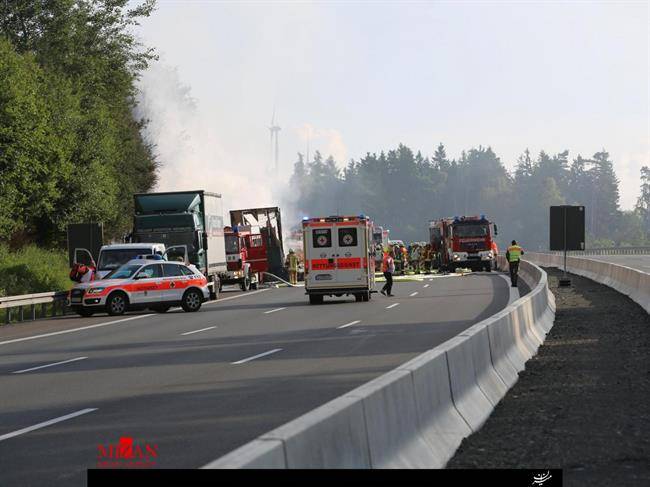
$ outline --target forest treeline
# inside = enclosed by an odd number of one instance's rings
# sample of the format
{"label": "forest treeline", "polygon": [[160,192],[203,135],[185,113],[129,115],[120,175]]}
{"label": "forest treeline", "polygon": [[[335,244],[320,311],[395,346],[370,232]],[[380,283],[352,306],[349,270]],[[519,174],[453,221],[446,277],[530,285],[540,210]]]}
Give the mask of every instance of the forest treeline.
{"label": "forest treeline", "polygon": [[442,143],[430,157],[402,145],[388,152],[370,153],[358,160],[353,160],[341,171],[332,157],[324,159],[318,151],[309,162],[299,153],[289,184],[295,211],[302,216],[362,213],[371,216],[375,223],[390,229],[392,238],[408,241],[426,241],[428,237],[428,221],[444,217],[484,214],[499,225],[498,241],[502,245],[514,238],[530,249],[548,250],[549,205],[580,204],[586,207],[587,247],[650,245],[650,168],[642,168],[640,178],[641,193],[634,211],[622,211],[619,202],[619,184],[609,154],[603,150],[586,159],[580,156],[570,159],[568,151],[552,155],[543,151],[534,157],[527,149],[518,159],[514,171],[510,172],[491,148],[478,147],[464,151],[458,159],[449,158]]}
{"label": "forest treeline", "polygon": [[154,0],[144,0],[135,4],[126,0],[13,0],[0,2],[0,177],[0,241],[17,248],[29,243],[60,246],[65,244],[67,223],[95,221],[103,222],[106,237],[119,236],[131,226],[132,193],[149,190],[155,185],[157,164],[151,148],[143,139],[140,130],[145,122],[133,117],[137,76],[155,57],[154,51],[139,44],[131,29],[141,19],[150,15],[154,8]]}

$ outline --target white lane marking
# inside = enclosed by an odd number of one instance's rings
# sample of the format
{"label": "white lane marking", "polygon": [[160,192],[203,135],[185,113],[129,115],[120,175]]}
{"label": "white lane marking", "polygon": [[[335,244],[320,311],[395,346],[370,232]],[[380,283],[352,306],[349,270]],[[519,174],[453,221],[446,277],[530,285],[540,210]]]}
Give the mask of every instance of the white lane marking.
{"label": "white lane marking", "polygon": [[508,306],[520,298],[520,296],[519,289],[516,287],[512,287],[511,284],[510,277],[506,275],[502,274],[499,274],[507,283],[509,291],[509,297]]}
{"label": "white lane marking", "polygon": [[97,410],[99,408],[88,408],[73,413],[50,420],[19,430],[0,436],[0,442],[26,433],[49,426],[79,416],[92,412]]}
{"label": "white lane marking", "polygon": [[338,329],[342,329],[347,327],[352,326],[361,322],[360,320],[356,320],[346,324],[342,325],[336,328]]}
{"label": "white lane marking", "polygon": [[154,316],[154,314],[147,314],[145,315],[140,315],[109,322],[103,323],[77,328],[44,334],[27,337],[0,342],[0,345],[4,345],[14,343],[30,340],[41,338],[76,332],[90,329],[102,327],[147,317]]}
{"label": "white lane marking", "polygon": [[427,288],[431,285],[430,284],[426,284],[422,287]]}
{"label": "white lane marking", "polygon": [[280,307],[282,308],[278,308],[264,312],[264,314],[268,314],[272,313],[286,309],[288,308],[284,307]]}
{"label": "white lane marking", "polygon": [[399,305],[401,303],[395,303],[391,305],[386,307],[386,309],[390,309]]}
{"label": "white lane marking", "polygon": [[270,290],[270,288],[266,288],[266,289],[257,290],[257,291],[248,292],[229,297],[223,298],[219,298],[219,299],[204,303],[203,306],[222,303],[221,302],[253,295],[260,293],[265,292]]}
{"label": "white lane marking", "polygon": [[215,327],[217,326],[211,326],[213,327],[209,327],[201,329],[183,333],[181,334],[182,336],[189,335],[205,331],[206,331],[217,328]]}
{"label": "white lane marking", "polygon": [[283,349],[274,349],[248,358],[235,362],[232,363],[232,365],[236,365],[245,363],[274,353],[281,351]]}
{"label": "white lane marking", "polygon": [[418,293],[417,291],[412,293],[411,292],[410,297],[413,297],[417,295]]}
{"label": "white lane marking", "polygon": [[35,367],[17,371],[13,372],[13,374],[19,374],[32,371],[41,369],[51,367],[58,365],[69,363],[86,359],[89,357],[79,357],[72,359],[68,360],[49,364]]}
{"label": "white lane marking", "polygon": [[[3,345],[53,336],[96,328],[102,327],[134,320],[157,315],[155,314],[148,314],[144,315],[140,315],[113,321],[77,328],[44,334],[9,340],[0,342],[0,346]],[[230,297],[218,299],[218,300],[205,303],[203,305],[217,304],[229,300],[249,296],[270,290],[268,288]],[[173,308],[177,310],[181,308]]]}

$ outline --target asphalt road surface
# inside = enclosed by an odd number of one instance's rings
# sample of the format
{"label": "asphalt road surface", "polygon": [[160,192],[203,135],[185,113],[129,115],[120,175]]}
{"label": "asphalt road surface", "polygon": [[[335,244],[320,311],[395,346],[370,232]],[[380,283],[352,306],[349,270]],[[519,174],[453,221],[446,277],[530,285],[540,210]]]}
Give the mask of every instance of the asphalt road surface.
{"label": "asphalt road surface", "polygon": [[267,289],[246,293],[224,293],[219,301],[208,303],[197,313],[185,313],[179,310],[161,314],[138,313],[121,317],[63,318],[0,327],[0,486],[80,486],[86,483],[86,470],[107,459],[99,454],[124,437],[133,437],[134,445],[156,447],[155,468],[198,468],[254,438],[362,384],[441,343],[506,306],[511,296],[507,280],[496,273],[464,276],[437,277],[418,282],[396,282],[393,299],[375,293],[369,303],[357,303],[351,298],[326,298],[324,305],[310,306],[302,288]]}
{"label": "asphalt road surface", "polygon": [[587,258],[612,263],[629,267],[642,271],[646,273],[650,273],[650,255],[607,255],[605,256],[584,256]]}

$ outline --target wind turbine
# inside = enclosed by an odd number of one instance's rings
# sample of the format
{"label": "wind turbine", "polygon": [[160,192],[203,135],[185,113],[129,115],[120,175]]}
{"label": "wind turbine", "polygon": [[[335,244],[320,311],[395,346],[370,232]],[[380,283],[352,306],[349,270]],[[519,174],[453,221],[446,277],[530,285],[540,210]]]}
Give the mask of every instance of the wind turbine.
{"label": "wind turbine", "polygon": [[281,129],[281,127],[275,123],[275,108],[274,106],[271,124],[269,127],[271,140],[271,150],[274,155],[274,161],[276,176],[279,172],[279,144],[278,135]]}

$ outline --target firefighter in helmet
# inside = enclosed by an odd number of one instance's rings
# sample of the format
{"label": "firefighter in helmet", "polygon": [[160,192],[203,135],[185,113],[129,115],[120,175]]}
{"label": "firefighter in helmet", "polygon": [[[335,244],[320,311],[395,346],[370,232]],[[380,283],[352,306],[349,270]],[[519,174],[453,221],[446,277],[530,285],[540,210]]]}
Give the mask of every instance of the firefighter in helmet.
{"label": "firefighter in helmet", "polygon": [[290,249],[286,259],[286,265],[288,269],[289,275],[289,280],[292,285],[297,285],[297,279],[299,260],[295,253],[294,249]]}

